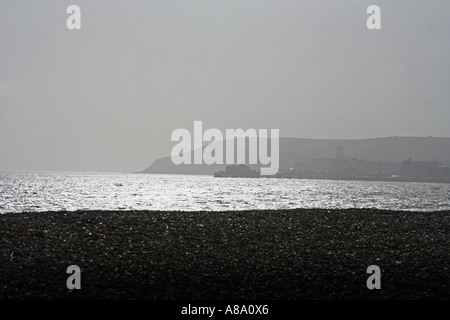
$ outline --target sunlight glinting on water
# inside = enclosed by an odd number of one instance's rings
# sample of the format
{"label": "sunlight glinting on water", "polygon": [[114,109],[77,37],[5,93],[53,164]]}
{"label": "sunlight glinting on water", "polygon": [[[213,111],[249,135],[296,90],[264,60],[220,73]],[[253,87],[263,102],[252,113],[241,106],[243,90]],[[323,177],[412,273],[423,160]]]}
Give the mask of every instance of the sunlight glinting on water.
{"label": "sunlight glinting on water", "polygon": [[450,184],[429,183],[354,181],[253,178],[216,178],[209,176],[129,174],[111,173],[58,173],[54,172],[32,173],[2,172],[0,176],[0,213],[29,211],[92,210],[155,210],[210,211],[303,208],[368,208],[429,211],[450,209]]}

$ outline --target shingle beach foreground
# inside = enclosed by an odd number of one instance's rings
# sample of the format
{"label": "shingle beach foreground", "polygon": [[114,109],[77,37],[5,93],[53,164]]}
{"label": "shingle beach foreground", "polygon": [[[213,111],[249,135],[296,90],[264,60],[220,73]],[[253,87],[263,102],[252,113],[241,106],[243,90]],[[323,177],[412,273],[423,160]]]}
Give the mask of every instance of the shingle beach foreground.
{"label": "shingle beach foreground", "polygon": [[[18,213],[0,215],[1,244],[0,258],[1,264],[0,299],[236,299],[294,300],[299,299],[450,299],[450,212],[400,212],[365,209],[328,210],[299,209],[231,212],[182,212],[114,211]],[[81,290],[69,290],[65,284],[69,275],[66,271],[71,264],[81,268]],[[381,268],[381,289],[368,290],[366,283],[368,277],[367,268],[375,264]]]}

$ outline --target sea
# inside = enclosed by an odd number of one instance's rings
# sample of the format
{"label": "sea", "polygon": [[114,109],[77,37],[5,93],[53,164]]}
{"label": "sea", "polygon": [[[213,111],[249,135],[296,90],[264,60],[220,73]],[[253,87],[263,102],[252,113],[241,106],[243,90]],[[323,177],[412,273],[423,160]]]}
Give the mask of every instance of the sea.
{"label": "sea", "polygon": [[431,183],[333,180],[263,178],[215,178],[211,176],[193,175],[160,175],[133,173],[28,172],[0,172],[0,213],[91,210],[139,210],[188,211],[218,211],[268,209],[314,208],[334,209],[339,208],[370,208],[411,211],[425,211],[450,210],[450,183]]}

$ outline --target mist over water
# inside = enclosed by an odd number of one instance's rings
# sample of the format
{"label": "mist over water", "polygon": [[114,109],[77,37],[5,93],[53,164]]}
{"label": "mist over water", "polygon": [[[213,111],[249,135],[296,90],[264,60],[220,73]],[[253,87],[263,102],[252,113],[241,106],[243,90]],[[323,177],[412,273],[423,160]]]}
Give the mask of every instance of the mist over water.
{"label": "mist over water", "polygon": [[69,210],[151,210],[214,211],[266,209],[313,208],[368,208],[429,211],[450,209],[450,184],[401,182],[345,181],[260,178],[216,178],[209,176],[177,175],[158,175],[115,173],[76,173],[46,172],[32,173],[4,172],[0,174],[0,213],[32,211],[33,212]]}

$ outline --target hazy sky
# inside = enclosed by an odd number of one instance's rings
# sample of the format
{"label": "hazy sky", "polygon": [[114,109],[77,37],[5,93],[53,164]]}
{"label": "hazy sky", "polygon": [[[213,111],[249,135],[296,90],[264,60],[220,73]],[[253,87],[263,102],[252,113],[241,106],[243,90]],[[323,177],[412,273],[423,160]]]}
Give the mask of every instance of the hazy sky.
{"label": "hazy sky", "polygon": [[[192,129],[194,120],[203,120],[204,128],[255,128],[280,129],[281,137],[330,138],[367,138],[387,136],[450,136],[450,0],[363,1],[359,0],[194,0],[122,1],[0,0],[0,170],[141,171],[157,158],[168,154],[175,143],[170,141],[171,132],[178,127]],[[380,5],[382,12],[382,30],[371,31],[366,28],[366,8],[372,4]],[[81,6],[81,30],[69,31],[66,27],[66,9],[71,3]]]}

